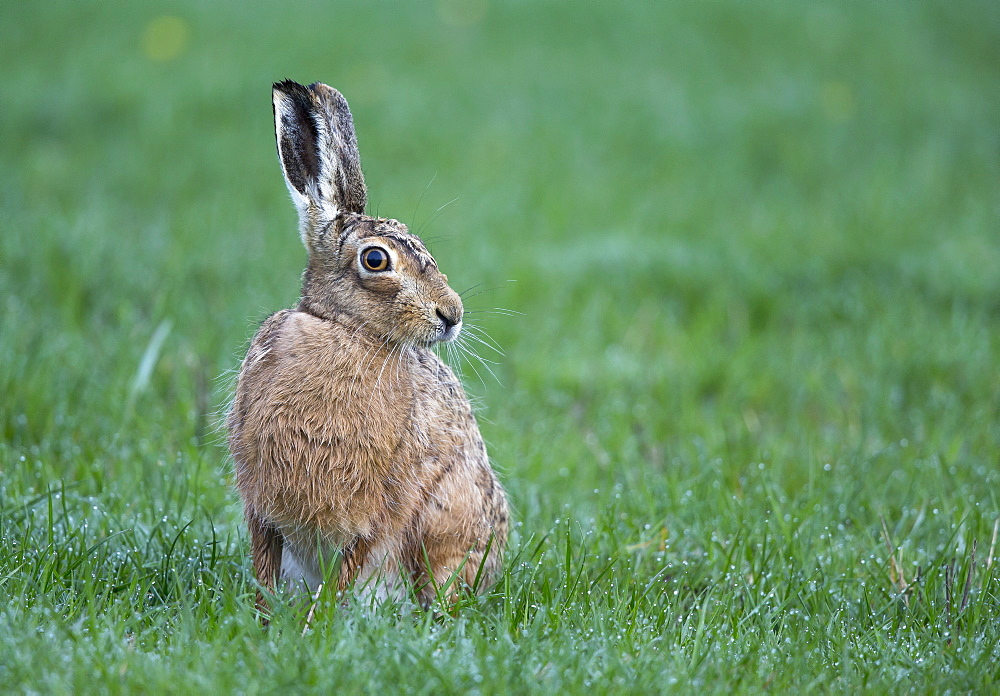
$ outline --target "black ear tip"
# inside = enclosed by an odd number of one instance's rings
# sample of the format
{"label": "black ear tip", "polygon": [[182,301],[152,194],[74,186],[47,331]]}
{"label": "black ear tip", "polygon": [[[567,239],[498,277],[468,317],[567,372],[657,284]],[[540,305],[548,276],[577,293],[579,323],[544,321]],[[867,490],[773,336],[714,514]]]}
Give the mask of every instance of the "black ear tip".
{"label": "black ear tip", "polygon": [[289,96],[307,93],[308,89],[304,86],[290,79],[284,79],[284,80],[272,83],[272,91],[275,91],[290,95]]}

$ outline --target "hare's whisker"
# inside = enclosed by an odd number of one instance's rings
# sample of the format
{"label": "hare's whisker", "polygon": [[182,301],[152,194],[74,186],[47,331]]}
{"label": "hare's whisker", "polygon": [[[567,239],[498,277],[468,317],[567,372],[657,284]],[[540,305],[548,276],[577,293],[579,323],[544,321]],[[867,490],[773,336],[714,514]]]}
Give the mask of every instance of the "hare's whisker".
{"label": "hare's whisker", "polygon": [[[482,367],[486,369],[501,386],[504,386],[490,366],[490,364],[497,364],[497,363],[487,360],[480,356],[477,351],[472,348],[460,334],[457,342],[460,348],[468,355],[476,359]],[[468,364],[476,373],[482,383],[485,384],[485,382],[475,367],[474,363],[470,360]]]}
{"label": "hare's whisker", "polygon": [[419,227],[416,234],[419,236],[420,232],[440,217],[445,208],[458,201],[457,197],[439,207],[432,216]]}
{"label": "hare's whisker", "polygon": [[498,385],[503,386],[501,381],[491,367],[491,365],[497,365],[498,363],[493,362],[482,357],[475,350],[470,350],[471,355],[475,358],[486,371],[491,375]]}
{"label": "hare's whisker", "polygon": [[483,281],[473,285],[466,289],[458,293],[460,297],[464,300],[469,292],[486,284],[487,281]]}
{"label": "hare's whisker", "polygon": [[438,172],[435,172],[430,179],[424,189],[421,193],[415,206],[411,219],[416,221],[417,214],[420,206],[425,195],[435,180]]}
{"label": "hare's whisker", "polygon": [[[474,294],[466,296],[467,293],[472,290],[485,284],[485,282],[474,285],[463,292],[459,293],[463,300],[469,299],[476,296],[484,293],[498,290],[504,287],[503,285],[495,285],[485,288]],[[513,283],[517,280],[509,279],[503,283]]]}
{"label": "hare's whisker", "polygon": [[476,375],[480,382],[485,384],[482,377],[478,371],[475,366],[471,361],[467,361],[466,363],[473,371]]}
{"label": "hare's whisker", "polygon": [[467,338],[471,339],[490,349],[498,354],[502,356],[506,355],[502,348],[481,327],[476,327],[468,324],[466,328],[468,331]]}
{"label": "hare's whisker", "polygon": [[[496,365],[500,363],[483,358],[471,343],[467,342],[471,339],[481,342],[474,336],[470,334],[463,339],[462,345],[464,349],[474,356],[481,362],[488,362],[491,364]],[[487,344],[482,344],[488,346]]]}
{"label": "hare's whisker", "polygon": [[467,314],[484,314],[508,316],[525,316],[525,314],[521,312],[504,308],[497,307],[489,309],[468,309],[464,312]]}
{"label": "hare's whisker", "polygon": [[[482,289],[470,295],[461,294],[463,301],[467,300],[488,292],[492,292],[500,289],[503,286],[490,286]],[[475,286],[464,292],[468,293],[472,289],[479,286]]]}

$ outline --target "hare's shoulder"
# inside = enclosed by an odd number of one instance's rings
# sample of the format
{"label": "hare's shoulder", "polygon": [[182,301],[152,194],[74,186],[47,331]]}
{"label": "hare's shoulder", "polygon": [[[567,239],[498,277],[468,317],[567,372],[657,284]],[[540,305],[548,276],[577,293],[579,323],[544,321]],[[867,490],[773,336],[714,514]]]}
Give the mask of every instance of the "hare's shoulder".
{"label": "hare's shoulder", "polygon": [[282,310],[271,315],[261,323],[252,340],[241,369],[245,372],[252,369],[259,363],[265,360],[270,356],[284,324],[292,312],[291,310]]}
{"label": "hare's shoulder", "polygon": [[227,416],[227,423],[230,433],[230,445],[238,459],[242,448],[240,444],[250,410],[267,389],[269,375],[273,372],[275,364],[274,346],[280,334],[281,328],[289,312],[287,310],[275,313],[263,321],[254,336],[239,369],[234,397]]}
{"label": "hare's shoulder", "polygon": [[237,388],[237,403],[243,394],[261,395],[285,388],[292,388],[320,366],[328,362],[329,356],[341,353],[349,335],[343,327],[296,310],[283,310],[273,314],[263,321],[255,334],[241,366]]}
{"label": "hare's shoulder", "polygon": [[322,319],[306,312],[287,309],[274,313],[262,323],[255,335],[244,362],[244,369],[248,369],[260,362],[276,365],[288,360],[298,361],[317,353],[342,352],[350,341],[352,332],[349,327],[337,321]]}

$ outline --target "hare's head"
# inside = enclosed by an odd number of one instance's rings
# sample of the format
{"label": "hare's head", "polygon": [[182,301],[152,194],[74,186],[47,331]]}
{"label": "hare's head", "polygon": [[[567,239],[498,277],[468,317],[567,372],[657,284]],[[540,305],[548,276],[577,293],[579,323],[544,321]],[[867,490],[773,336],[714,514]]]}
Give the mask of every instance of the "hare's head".
{"label": "hare's head", "polygon": [[307,87],[289,80],[273,84],[273,102],[278,153],[284,176],[299,216],[300,235],[309,255],[300,308],[321,318],[348,317],[362,331],[396,343],[426,345],[455,339],[461,328],[463,309],[461,299],[450,287],[422,242],[399,221],[365,216],[366,192],[352,118],[347,102],[337,90],[318,82]]}

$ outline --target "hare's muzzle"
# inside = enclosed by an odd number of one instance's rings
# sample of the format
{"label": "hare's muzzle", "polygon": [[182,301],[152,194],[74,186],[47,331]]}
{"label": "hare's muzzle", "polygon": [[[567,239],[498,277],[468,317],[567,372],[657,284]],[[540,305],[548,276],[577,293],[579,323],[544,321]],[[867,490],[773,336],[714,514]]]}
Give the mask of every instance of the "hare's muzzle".
{"label": "hare's muzzle", "polygon": [[442,342],[449,342],[457,338],[461,330],[463,308],[460,305],[456,306],[451,306],[437,307],[436,314],[440,322],[439,330],[440,334],[438,340]]}

